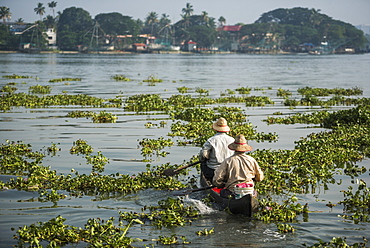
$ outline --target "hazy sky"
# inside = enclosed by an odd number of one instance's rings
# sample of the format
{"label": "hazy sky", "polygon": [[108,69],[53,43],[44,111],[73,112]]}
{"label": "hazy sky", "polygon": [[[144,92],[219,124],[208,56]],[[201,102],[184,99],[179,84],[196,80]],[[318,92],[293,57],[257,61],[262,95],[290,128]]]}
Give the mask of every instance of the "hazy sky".
{"label": "hazy sky", "polygon": [[[287,8],[300,7],[320,9],[322,14],[326,14],[336,20],[340,20],[355,25],[366,24],[370,24],[370,0],[252,0],[185,0],[103,0],[54,0],[57,4],[56,11],[62,11],[66,8],[74,6],[82,8],[90,13],[93,18],[100,13],[105,13],[118,12],[124,15],[130,16],[135,19],[139,19],[144,20],[148,13],[152,11],[157,12],[159,17],[164,13],[168,15],[173,22],[177,22],[180,18],[181,10],[189,3],[193,6],[194,14],[201,14],[202,11],[206,11],[210,17],[214,17],[217,21],[220,16],[224,16],[227,25],[232,25],[238,23],[250,24],[257,20],[263,13],[279,8]],[[26,22],[33,22],[39,19],[39,16],[35,14],[34,9],[40,1],[44,4],[46,12],[44,16],[53,14],[47,4],[53,0],[0,0],[0,6],[4,6],[9,7],[12,14],[12,21],[22,17]]]}

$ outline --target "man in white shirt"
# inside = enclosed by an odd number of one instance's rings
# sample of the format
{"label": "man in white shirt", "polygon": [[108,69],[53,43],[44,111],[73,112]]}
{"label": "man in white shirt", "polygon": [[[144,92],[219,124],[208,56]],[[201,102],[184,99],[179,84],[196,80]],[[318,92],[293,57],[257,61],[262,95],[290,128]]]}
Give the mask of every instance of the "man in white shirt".
{"label": "man in white shirt", "polygon": [[233,138],[226,133],[231,132],[226,120],[226,119],[221,117],[214,123],[213,123],[212,127],[217,133],[206,141],[203,146],[200,152],[201,168],[202,173],[207,179],[212,180],[214,173],[215,169],[227,158],[233,155],[234,152],[228,148],[229,144],[234,142],[234,138]]}

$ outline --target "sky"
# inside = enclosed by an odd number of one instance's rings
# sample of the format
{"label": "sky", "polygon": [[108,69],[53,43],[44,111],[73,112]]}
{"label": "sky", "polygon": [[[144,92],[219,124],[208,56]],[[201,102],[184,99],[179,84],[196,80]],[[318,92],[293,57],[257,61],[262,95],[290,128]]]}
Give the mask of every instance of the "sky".
{"label": "sky", "polygon": [[[117,12],[135,19],[139,19],[144,20],[149,12],[155,11],[159,17],[163,14],[167,14],[173,23],[181,19],[182,10],[188,2],[193,6],[194,14],[200,14],[204,11],[208,12],[208,16],[216,19],[216,22],[222,15],[226,20],[226,25],[233,25],[237,23],[249,24],[253,23],[264,13],[280,8],[290,8],[299,7],[319,9],[321,14],[325,14],[334,19],[346,22],[355,25],[370,24],[370,0],[257,0],[186,0],[103,0],[54,0],[57,4],[55,11],[62,11],[67,8],[72,7],[78,7],[88,11],[93,19],[97,14]],[[11,22],[21,18],[26,22],[33,22],[39,20],[40,17],[33,11],[39,2],[44,4],[46,13],[43,17],[48,15],[52,15],[52,11],[47,5],[53,0],[0,0],[0,6],[4,6],[9,7],[12,14]]]}

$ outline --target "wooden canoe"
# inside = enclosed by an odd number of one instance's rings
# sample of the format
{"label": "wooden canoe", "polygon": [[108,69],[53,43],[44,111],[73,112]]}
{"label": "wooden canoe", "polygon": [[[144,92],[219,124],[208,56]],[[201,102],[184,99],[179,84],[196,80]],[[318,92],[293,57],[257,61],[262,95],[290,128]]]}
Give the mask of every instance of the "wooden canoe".
{"label": "wooden canoe", "polygon": [[[227,199],[220,196],[220,195],[215,188],[211,188],[213,189],[207,189],[207,191],[214,199],[216,203],[220,208],[220,209],[229,211],[233,214],[239,214],[244,215],[248,217],[250,217],[257,211],[258,203],[257,199],[250,194],[246,195],[239,199]],[[211,186],[211,182],[206,179],[202,173],[200,180],[201,186],[203,187],[207,187]]]}

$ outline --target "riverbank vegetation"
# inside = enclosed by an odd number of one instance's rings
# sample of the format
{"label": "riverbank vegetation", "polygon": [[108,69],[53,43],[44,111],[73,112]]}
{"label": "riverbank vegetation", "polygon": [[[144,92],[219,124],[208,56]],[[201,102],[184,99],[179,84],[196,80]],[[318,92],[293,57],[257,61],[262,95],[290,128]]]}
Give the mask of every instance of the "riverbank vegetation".
{"label": "riverbank vegetation", "polygon": [[[105,174],[105,168],[111,160],[89,145],[87,140],[76,140],[71,146],[68,156],[81,156],[91,169],[91,173],[83,174],[72,168],[70,173],[62,174],[43,164],[44,159],[59,153],[58,144],[45,145],[44,149],[35,152],[32,144],[8,140],[0,145],[0,174],[14,176],[7,182],[0,182],[0,188],[4,190],[12,189],[37,192],[38,196],[27,201],[52,202],[56,207],[59,200],[69,197],[79,197],[90,196],[106,199],[132,194],[142,190],[151,189],[167,192],[178,189],[196,187],[196,178],[190,176],[186,169],[173,177],[165,177],[162,172],[167,169],[176,169],[179,165],[167,163],[155,166],[151,164],[151,157],[165,157],[167,153],[166,148],[173,146],[199,146],[214,133],[208,127],[219,117],[225,117],[232,130],[232,136],[242,133],[250,140],[261,142],[276,142],[279,138],[278,134],[258,132],[256,127],[250,123],[244,109],[250,106],[263,106],[276,104],[270,98],[264,95],[264,90],[253,90],[249,88],[229,89],[228,96],[210,97],[207,89],[185,87],[179,88],[180,94],[164,98],[157,94],[145,94],[130,96],[118,96],[113,99],[106,99],[79,94],[75,95],[61,94],[54,95],[39,90],[17,93],[18,89],[2,91],[1,99],[2,113],[17,108],[41,108],[71,106],[80,106],[86,108],[117,109],[138,115],[157,114],[168,115],[167,121],[171,123],[169,132],[166,137],[138,140],[138,146],[144,159],[148,163],[145,171],[133,175],[119,173]],[[337,205],[343,206],[343,213],[338,218],[355,223],[369,222],[370,189],[361,176],[369,170],[357,163],[370,157],[370,106],[368,98],[361,98],[362,90],[357,88],[343,89],[305,88],[289,93],[270,88],[280,100],[308,103],[306,99],[315,97],[317,100],[305,106],[313,106],[309,113],[267,118],[267,124],[292,124],[296,123],[313,124],[323,127],[324,131],[312,133],[295,141],[294,150],[270,150],[258,149],[250,153],[258,161],[266,176],[264,180],[256,185],[259,195],[259,211],[254,215],[254,219],[268,223],[275,223],[277,231],[290,234],[297,231],[301,220],[308,220],[310,216],[310,207],[302,196],[314,193],[321,188],[328,189],[333,185],[342,183],[335,176],[342,175],[348,177],[353,183],[343,194],[343,199],[327,204],[328,208]],[[197,218],[201,218],[200,213],[193,207],[186,205],[181,198],[169,197],[159,201],[157,206],[144,206],[141,212],[119,211],[119,217],[102,220],[98,218],[88,219],[83,228],[64,224],[66,219],[61,216],[57,216],[48,221],[13,229],[20,246],[42,247],[46,244],[50,247],[70,244],[85,243],[89,246],[128,246],[144,240],[127,236],[129,228],[136,226],[162,228],[188,225]],[[77,110],[57,118],[93,118],[93,122],[97,125],[102,122],[114,123],[117,117],[103,110],[98,112]],[[175,234],[169,237],[161,236],[151,241],[163,244],[187,244],[193,238]],[[345,244],[345,240],[339,237],[327,242],[322,241],[310,247]],[[214,232],[210,230],[196,230],[194,234],[206,238]],[[197,158],[196,154],[190,158],[184,164],[195,162]],[[356,247],[366,246],[366,240],[352,245]],[[331,109],[333,105],[347,107],[341,110]],[[345,101],[329,101],[327,97],[339,98]],[[208,198],[203,201],[212,206],[212,199]],[[51,86],[39,89],[52,89],[54,80],[50,80]],[[152,128],[153,124],[146,123],[146,128]],[[10,75],[9,79],[17,78],[17,75]],[[288,105],[293,109],[299,105]],[[157,128],[165,127],[162,122]]]}
{"label": "riverbank vegetation", "polygon": [[[44,19],[31,24],[26,24],[19,20],[16,25],[26,25],[25,32],[20,35],[15,35],[6,24],[0,24],[0,50],[18,50],[19,44],[31,44],[39,49],[48,49],[48,42],[45,33],[45,29],[52,29],[57,31],[57,40],[52,49],[56,46],[63,51],[71,51],[92,52],[112,50],[121,51],[138,51],[131,45],[138,43],[150,44],[142,51],[168,51],[175,47],[181,47],[181,50],[202,52],[207,51],[217,52],[226,51],[249,52],[307,52],[315,47],[324,48],[320,44],[327,44],[324,50],[330,53],[336,52],[342,52],[348,47],[358,52],[365,51],[365,44],[369,42],[361,31],[357,29],[352,25],[339,20],[335,20],[318,10],[298,7],[289,9],[280,8],[261,14],[260,18],[251,24],[235,23],[226,27],[226,20],[222,15],[218,18],[212,17],[205,11],[200,14],[194,14],[193,6],[188,2],[181,12],[181,20],[173,22],[165,12],[161,17],[154,11],[150,12],[144,20],[135,20],[118,12],[110,13],[101,13],[92,18],[89,12],[81,8],[73,7],[66,8],[55,16],[49,15]],[[3,5],[4,11],[1,17],[5,20],[11,13],[9,8]],[[41,17],[46,13],[41,3],[37,8]],[[189,42],[195,43],[196,48],[188,46]],[[156,39],[147,40],[149,36]],[[35,41],[36,33],[39,40]]]}

